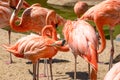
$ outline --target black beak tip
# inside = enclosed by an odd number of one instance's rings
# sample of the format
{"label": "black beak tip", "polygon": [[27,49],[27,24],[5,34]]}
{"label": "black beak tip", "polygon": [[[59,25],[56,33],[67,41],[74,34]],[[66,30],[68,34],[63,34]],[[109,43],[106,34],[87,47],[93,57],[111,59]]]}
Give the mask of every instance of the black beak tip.
{"label": "black beak tip", "polygon": [[66,40],[62,40],[62,42],[61,46],[64,46],[65,42],[66,42]]}

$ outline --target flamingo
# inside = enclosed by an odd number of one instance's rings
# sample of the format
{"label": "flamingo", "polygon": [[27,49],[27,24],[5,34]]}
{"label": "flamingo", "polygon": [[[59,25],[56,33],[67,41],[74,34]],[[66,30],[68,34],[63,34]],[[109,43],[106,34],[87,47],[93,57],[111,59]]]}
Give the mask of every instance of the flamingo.
{"label": "flamingo", "polygon": [[76,80],[76,63],[77,59],[76,61],[78,55],[85,59],[87,62],[91,64],[92,68],[91,76],[90,74],[92,80],[96,80],[97,78],[97,69],[98,71],[97,62],[97,45],[98,47],[97,37],[93,27],[91,25],[84,21],[79,19],[80,20],[74,21],[72,21],[68,20],[65,24],[63,28],[63,34],[65,39],[69,46],[72,51],[75,58],[75,67],[74,76],[74,80]]}
{"label": "flamingo", "polygon": [[[9,3],[8,0],[1,0],[0,3],[0,28],[3,28],[9,26],[9,21],[12,14],[12,10],[10,6],[9,7]],[[29,7],[29,4],[28,3],[24,1],[24,5],[21,7],[25,8]],[[10,43],[10,39],[11,31],[9,28],[8,32],[9,40],[9,45]],[[14,0],[15,3],[12,3],[11,6],[14,5],[16,5],[18,0]],[[11,54],[10,55],[10,63],[12,63],[13,62]]]}
{"label": "flamingo", "polygon": [[[16,18],[20,10],[23,3],[23,0],[20,0],[18,6],[17,4],[16,11],[15,9],[11,17],[10,22],[11,28],[16,31],[21,32],[31,31],[41,34],[41,31],[43,27],[47,24],[50,24],[54,26],[52,27],[56,27],[58,25],[64,25],[64,24],[66,20],[57,14],[56,13],[54,10],[52,10],[45,8],[41,7],[41,5],[37,3],[32,5],[32,6],[26,9],[25,10],[22,15],[20,22],[20,24],[16,25]],[[50,34],[47,35],[50,36]]]}
{"label": "flamingo", "polygon": [[[57,42],[58,38],[57,40],[57,34],[55,28],[51,25],[47,25],[42,29],[42,33],[41,31],[42,35],[41,36],[33,34],[27,36],[20,39],[13,45],[9,46],[3,45],[6,49],[6,50],[10,52],[17,57],[22,58],[28,59],[32,61],[33,65],[33,71],[34,75],[33,76],[33,80],[36,80],[37,79],[38,80],[38,75],[36,79],[36,66],[36,65],[39,59],[42,58],[49,58],[51,60],[52,58],[54,56],[57,54],[58,50],[63,51],[69,51],[69,50],[68,46],[52,46],[53,43]],[[50,61],[50,68],[51,76],[51,80],[53,80],[52,71],[51,61]],[[46,35],[46,30],[48,33],[48,30],[51,34],[51,38]]]}
{"label": "flamingo", "polygon": [[45,8],[41,7],[40,4],[36,3],[37,4],[34,4],[28,8],[24,10],[24,11],[21,18],[20,23],[21,24],[16,25],[15,22],[16,22],[16,18],[21,8],[23,1],[24,0],[20,0],[18,6],[17,4],[16,11],[15,9],[11,17],[10,22],[11,28],[16,31],[20,32],[33,31],[37,33],[40,33],[42,29],[46,24],[51,25],[53,25],[53,27],[56,27],[56,25],[64,25],[64,24],[66,20],[57,14],[56,13],[54,10],[52,10]]}
{"label": "flamingo", "polygon": [[80,18],[81,15],[85,13],[88,9],[88,4],[84,2],[80,1],[78,1],[74,6],[74,11],[78,18]]}
{"label": "flamingo", "polygon": [[104,80],[119,80],[120,78],[120,62],[119,62],[115,64],[107,73],[104,78]]}
{"label": "flamingo", "polygon": [[94,6],[87,11],[86,12],[81,18],[83,20],[88,20],[90,19],[94,21],[96,25],[97,29],[101,39],[101,45],[98,51],[98,53],[100,53],[105,49],[106,45],[105,35],[103,30],[103,26],[106,25],[110,26],[109,27],[110,36],[111,44],[111,50],[110,57],[109,70],[112,66],[113,59],[114,53],[114,47],[113,36],[113,32],[115,25],[119,24],[120,20],[119,17],[120,19],[119,12],[120,14],[119,8],[120,10],[120,0],[106,0],[102,2],[97,5]]}

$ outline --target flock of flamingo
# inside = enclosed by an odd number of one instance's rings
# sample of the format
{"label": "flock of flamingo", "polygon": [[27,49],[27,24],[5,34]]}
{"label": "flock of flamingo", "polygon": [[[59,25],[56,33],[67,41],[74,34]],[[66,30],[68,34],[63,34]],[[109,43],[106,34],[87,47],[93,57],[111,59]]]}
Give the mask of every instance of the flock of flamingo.
{"label": "flock of flamingo", "polygon": [[[14,30],[18,32],[23,32],[32,31],[38,34],[33,34],[27,35],[27,36],[20,39],[13,45],[10,44],[10,30],[8,30],[9,36],[9,46],[7,45],[3,45],[4,48],[9,52],[10,52],[10,63],[12,63],[13,62],[11,54],[19,58],[24,58],[32,61],[33,65],[33,80],[39,80],[39,63],[38,63],[41,58],[48,59],[50,60],[50,68],[51,80],[53,80],[52,71],[52,58],[56,55],[58,51],[62,51],[66,52],[70,50],[73,54],[75,59],[75,61],[74,80],[76,80],[76,66],[77,58],[78,54],[80,56],[88,62],[89,73],[90,77],[91,80],[97,80],[98,64],[98,55],[103,52],[106,46],[105,33],[104,35],[103,26],[108,24],[110,32],[111,48],[109,67],[109,70],[104,79],[105,80],[119,80],[120,78],[120,71],[119,66],[120,68],[120,63],[115,64],[112,68],[112,63],[114,54],[114,50],[113,33],[115,25],[119,24],[120,20],[120,0],[105,0],[98,4],[88,9],[88,4],[80,1],[77,2],[74,7],[74,11],[77,16],[77,20],[67,20],[58,14],[53,10],[42,7],[39,3],[34,4],[30,6],[26,1],[22,0],[0,0],[0,18],[0,28],[3,28],[10,25],[10,29]],[[56,28],[61,25],[62,27],[63,25],[63,29],[62,31],[64,36],[64,40],[58,40]],[[93,27],[90,23],[86,22],[91,19],[95,24],[99,34],[100,38],[101,44],[99,44],[99,40]],[[22,7],[24,10],[20,18],[18,15]],[[90,71],[90,66],[92,67],[92,71]]]}

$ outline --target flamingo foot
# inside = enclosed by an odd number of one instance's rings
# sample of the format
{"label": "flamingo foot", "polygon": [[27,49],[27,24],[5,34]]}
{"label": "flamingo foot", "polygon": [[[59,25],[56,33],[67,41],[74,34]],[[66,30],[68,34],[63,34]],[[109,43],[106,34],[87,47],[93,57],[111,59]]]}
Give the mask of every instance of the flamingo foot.
{"label": "flamingo foot", "polygon": [[14,63],[13,61],[6,61],[5,63],[8,65]]}
{"label": "flamingo foot", "polygon": [[42,77],[48,77],[44,74],[39,74],[40,79]]}

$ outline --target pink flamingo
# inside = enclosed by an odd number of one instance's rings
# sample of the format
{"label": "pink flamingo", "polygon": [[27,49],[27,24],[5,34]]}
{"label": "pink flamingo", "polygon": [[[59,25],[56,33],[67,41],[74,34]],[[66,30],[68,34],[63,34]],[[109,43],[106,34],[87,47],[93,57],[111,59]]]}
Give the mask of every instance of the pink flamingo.
{"label": "pink flamingo", "polygon": [[115,25],[119,24],[120,20],[119,17],[120,19],[119,12],[120,14],[119,8],[120,10],[120,3],[119,5],[120,1],[118,0],[106,0],[102,2],[97,5],[94,6],[87,11],[86,12],[81,18],[82,19],[87,20],[85,19],[89,20],[89,19],[94,21],[96,25],[98,31],[101,39],[101,45],[98,51],[98,53],[102,52],[105,48],[106,46],[105,33],[104,35],[103,27],[104,25],[108,25],[109,27],[110,34],[111,46],[112,44],[111,48],[110,61],[109,66],[109,70],[112,66],[112,64],[114,52],[114,47],[113,36],[113,32]]}
{"label": "pink flamingo", "polygon": [[63,34],[65,39],[72,51],[75,58],[75,64],[74,79],[76,80],[76,63],[77,59],[76,61],[78,55],[85,59],[88,63],[90,63],[92,67],[91,78],[92,80],[96,80],[97,78],[97,68],[98,70],[97,63],[97,50],[98,42],[96,34],[92,26],[86,22],[82,20],[74,21],[69,21],[71,20],[67,21],[63,29]]}
{"label": "pink flamingo", "polygon": [[120,62],[119,62],[115,64],[107,73],[104,78],[104,80],[119,80],[120,78]]}
{"label": "pink flamingo", "polygon": [[78,18],[80,18],[81,15],[85,13],[88,9],[88,4],[84,2],[80,1],[78,1],[74,6],[74,11]]}
{"label": "pink flamingo", "polygon": [[[57,14],[56,13],[54,10],[52,10],[45,8],[41,7],[40,4],[34,4],[30,7],[26,9],[25,10],[22,15],[20,22],[20,24],[16,25],[16,18],[20,10],[23,3],[23,0],[20,0],[18,6],[17,4],[16,11],[15,9],[11,17],[10,22],[11,28],[16,31],[21,32],[32,31],[37,33],[41,33],[42,28],[47,24],[50,24],[54,26],[52,27],[56,27],[58,25],[64,25],[64,24],[66,20],[62,18],[62,17]],[[49,36],[50,36],[49,32],[48,35]]]}
{"label": "pink flamingo", "polygon": [[[55,28],[51,25],[46,25],[42,30],[42,34],[41,36],[37,35],[29,35],[26,37],[19,39],[14,45],[10,46],[8,46],[4,45],[4,46],[6,49],[6,50],[10,52],[17,57],[22,58],[28,59],[32,61],[33,65],[33,71],[34,75],[33,76],[33,80],[39,79],[38,77],[38,73],[37,75],[37,79],[36,77],[36,73],[38,70],[36,72],[36,65],[39,59],[42,58],[49,58],[51,60],[53,58],[51,57],[55,56],[58,51],[58,50],[63,51],[67,51],[69,50],[68,46],[53,46],[52,44],[56,42],[57,40],[57,34]],[[50,61],[50,68],[51,76],[51,80],[53,80],[52,71],[51,61]],[[49,38],[46,34],[46,30],[48,33],[48,30],[51,34],[51,38]]]}
{"label": "pink flamingo", "polygon": [[[1,0],[0,3],[0,28],[3,28],[9,26],[9,21],[12,14],[12,10],[10,6],[9,7],[9,3],[8,0]],[[24,5],[21,7],[25,8],[29,7],[29,4],[28,3],[24,1]],[[9,40],[9,45],[10,43],[10,39],[11,31],[9,28],[8,32]],[[15,3],[12,3],[11,6],[14,5],[16,5],[18,1],[19,0],[14,0]],[[10,55],[10,63],[12,63],[13,62],[11,54]]]}
{"label": "pink flamingo", "polygon": [[16,25],[15,22],[16,22],[16,18],[21,8],[23,1],[24,0],[20,0],[19,4],[17,5],[16,9],[13,13],[10,20],[10,24],[12,29],[19,32],[33,31],[39,33],[40,33],[42,29],[46,24],[51,25],[53,25],[53,27],[56,27],[56,25],[64,25],[64,24],[66,20],[62,18],[62,17],[57,14],[56,13],[54,10],[52,10],[45,8],[41,7],[40,4],[34,4],[25,10],[24,11],[21,18],[20,23],[21,24]]}

